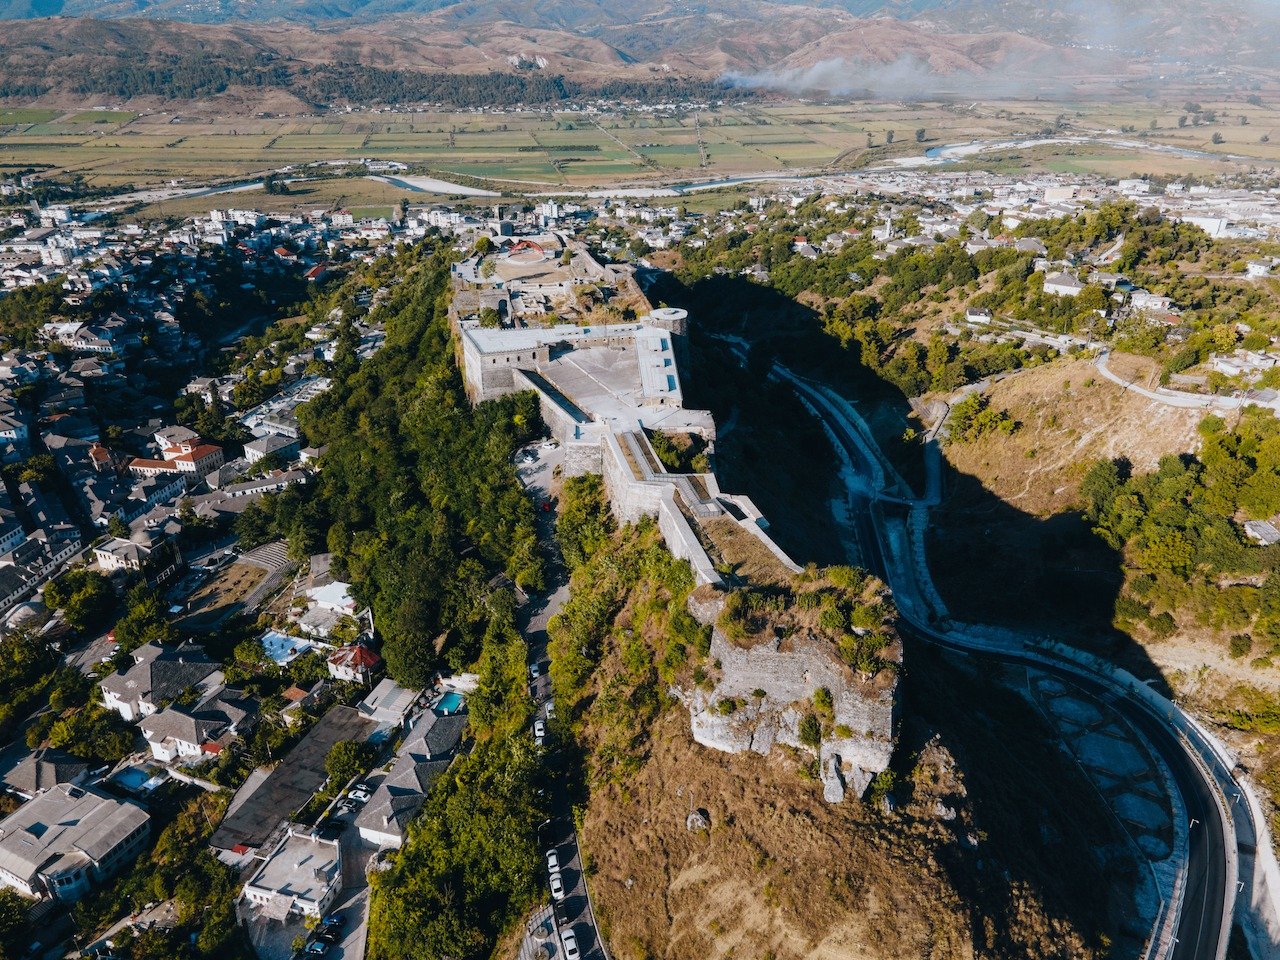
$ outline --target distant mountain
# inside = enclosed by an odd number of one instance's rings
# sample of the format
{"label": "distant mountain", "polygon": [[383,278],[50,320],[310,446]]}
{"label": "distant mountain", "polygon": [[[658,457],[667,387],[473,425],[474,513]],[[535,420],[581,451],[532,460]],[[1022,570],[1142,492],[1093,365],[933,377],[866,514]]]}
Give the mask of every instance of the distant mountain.
{"label": "distant mountain", "polygon": [[[1054,46],[1108,48],[1164,59],[1227,57],[1239,62],[1270,61],[1280,26],[1280,4],[1268,0],[948,0],[771,0],[746,6],[766,7],[771,25],[784,28],[788,20],[843,15],[857,20],[892,19],[958,34],[1016,33]],[[565,30],[592,37],[633,24],[682,22],[697,27],[737,19],[742,5],[720,0],[392,0],[0,0],[0,19],[23,19],[55,16],[164,19],[195,23],[300,23],[314,26],[444,14],[449,21],[474,27],[502,22],[545,30]]]}
{"label": "distant mountain", "polygon": [[597,89],[603,83],[671,84],[673,77],[797,92],[874,93],[896,98],[937,93],[1051,93],[1088,76],[1094,82],[1156,76],[1172,61],[1270,66],[1277,55],[1270,40],[1280,35],[1280,5],[1259,0],[813,0],[282,0],[0,0],[0,16],[10,20],[0,32],[0,97],[97,92],[126,96],[196,97],[234,88],[288,91],[312,102],[437,90],[435,82],[411,74],[513,74],[502,95],[537,102],[565,94],[556,76]]}

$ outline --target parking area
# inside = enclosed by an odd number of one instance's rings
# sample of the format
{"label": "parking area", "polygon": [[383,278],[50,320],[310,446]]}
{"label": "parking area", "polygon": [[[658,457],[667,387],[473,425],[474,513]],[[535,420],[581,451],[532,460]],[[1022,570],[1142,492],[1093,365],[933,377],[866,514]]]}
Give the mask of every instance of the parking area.
{"label": "parking area", "polygon": [[[239,848],[261,849],[282,821],[292,816],[308,802],[326,779],[325,759],[333,745],[341,740],[366,740],[374,725],[352,708],[339,705],[331,708],[268,776],[245,797],[237,795],[235,804],[211,839],[211,843],[216,849],[233,851]],[[246,785],[241,792],[251,789]]]}

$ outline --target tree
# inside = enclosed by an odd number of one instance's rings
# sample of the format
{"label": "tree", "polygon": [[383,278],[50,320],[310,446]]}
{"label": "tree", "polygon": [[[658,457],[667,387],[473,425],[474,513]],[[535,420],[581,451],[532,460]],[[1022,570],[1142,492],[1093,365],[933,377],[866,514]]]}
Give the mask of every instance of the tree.
{"label": "tree", "polygon": [[325,769],[331,785],[344,784],[365,772],[376,757],[376,749],[367,744],[351,740],[342,740],[334,744],[325,758]]}
{"label": "tree", "polygon": [[477,238],[474,247],[474,252],[480,256],[486,256],[494,250],[494,245],[491,239],[487,236],[483,235]]}
{"label": "tree", "polygon": [[129,527],[119,515],[113,514],[108,521],[107,532],[113,537],[121,539],[128,539],[130,535]]}
{"label": "tree", "polygon": [[1211,142],[1216,145],[1224,144],[1224,139],[1223,135],[1219,132],[1214,132],[1211,138]]}
{"label": "tree", "polygon": [[814,713],[806,712],[801,719],[798,730],[798,737],[801,743],[816,752],[819,748],[821,743],[821,726],[817,717]]}
{"label": "tree", "polygon": [[16,958],[24,954],[31,939],[28,921],[28,903],[11,887],[0,888],[0,958]]}
{"label": "tree", "polygon": [[890,145],[894,142],[895,136],[895,132],[891,129],[886,131],[885,138],[886,144]]}
{"label": "tree", "polygon": [[926,128],[918,128],[915,132],[915,139],[917,143],[923,143],[926,138]]}
{"label": "tree", "polygon": [[63,609],[66,622],[74,629],[83,630],[104,620],[114,604],[115,596],[108,579],[100,573],[83,568],[74,568],[45,586],[44,600],[49,609]]}

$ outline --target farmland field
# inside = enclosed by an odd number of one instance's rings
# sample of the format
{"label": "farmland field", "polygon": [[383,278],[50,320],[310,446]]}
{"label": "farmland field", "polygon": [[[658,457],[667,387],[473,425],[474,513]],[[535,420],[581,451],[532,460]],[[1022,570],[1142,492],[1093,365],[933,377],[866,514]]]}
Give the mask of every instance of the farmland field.
{"label": "farmland field", "polygon": [[[523,185],[542,189],[680,182],[763,172],[817,172],[850,169],[920,154],[930,146],[1046,135],[1118,137],[1211,155],[1184,156],[1098,143],[1004,151],[968,161],[972,166],[1055,170],[1065,173],[1214,173],[1229,166],[1231,154],[1261,163],[1280,163],[1280,105],[1249,103],[1242,96],[1197,105],[1206,113],[1188,115],[1188,105],[1172,95],[1168,102],[1010,101],[964,105],[951,103],[811,102],[738,103],[695,111],[622,110],[596,114],[578,110],[368,112],[303,116],[214,118],[183,113],[11,108],[0,111],[0,174],[33,166],[48,166],[48,175],[77,175],[95,187],[152,187],[238,181],[317,161],[394,160],[409,165],[410,173],[474,178],[517,189]],[[369,194],[372,207],[388,202],[386,186],[351,188]],[[1194,121],[1215,111],[1213,123]]]}

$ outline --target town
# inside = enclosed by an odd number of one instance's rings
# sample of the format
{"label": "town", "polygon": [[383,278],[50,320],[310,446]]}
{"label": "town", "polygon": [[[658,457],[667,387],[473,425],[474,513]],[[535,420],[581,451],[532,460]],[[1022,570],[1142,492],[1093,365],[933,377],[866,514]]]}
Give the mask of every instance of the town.
{"label": "town", "polygon": [[[471,701],[493,699],[489,673],[447,653],[462,629],[442,630],[425,672],[383,645],[382,606],[352,571],[353,532],[283,535],[279,517],[304,513],[329,468],[315,412],[365,367],[405,349],[394,329],[412,258],[437,248],[448,261],[448,320],[461,385],[473,405],[533,396],[536,425],[504,458],[545,513],[594,474],[618,524],[654,523],[667,552],[690,567],[692,606],[743,581],[738,557],[751,556],[780,583],[810,574],[780,547],[752,497],[721,490],[715,473],[719,430],[712,413],[685,405],[695,378],[690,338],[701,317],[660,298],[670,269],[788,292],[821,288],[828,302],[814,327],[911,395],[947,394],[950,415],[919,426],[935,435],[987,428],[959,417],[964,395],[1061,357],[1089,358],[1103,376],[1158,403],[1203,410],[1280,410],[1280,340],[1243,322],[1203,324],[1202,307],[1139,260],[1134,230],[1165,228],[1174,246],[1193,234],[1229,251],[1214,271],[1244,285],[1266,283],[1280,263],[1267,242],[1280,230],[1280,189],[1262,184],[1032,174],[1013,176],[907,167],[735,185],[695,212],[699,194],[406,202],[370,220],[336,208],[283,216],[244,207],[216,209],[182,223],[142,221],[76,204],[14,208],[0,237],[0,440],[0,614],[6,658],[0,842],[0,882],[30,903],[26,956],[161,955],[176,936],[216,947],[240,929],[260,957],[364,957],[370,921],[370,877],[390,871],[435,783],[472,748]],[[875,583],[830,571],[820,590],[866,619],[839,638],[834,606],[809,644],[746,653],[716,632],[706,679],[680,691],[695,742],[730,754],[813,749],[824,801],[837,805],[887,782],[895,736],[899,647],[879,626],[884,601]],[[890,301],[883,273],[926,275],[936,261],[950,278],[913,319],[920,333],[876,354],[872,294]],[[542,624],[560,609],[516,569],[479,568],[477,588],[491,607],[500,593]],[[532,685],[539,748],[556,732],[554,706],[541,674],[546,639],[520,657],[518,686]],[[1166,359],[1159,383],[1113,372],[1109,355],[1139,343]],[[592,910],[546,918],[564,942],[600,948]],[[205,877],[205,889],[184,888],[160,853],[185,842],[179,863]],[[789,705],[825,699],[830,722],[815,734]],[[1280,543],[1276,524],[1257,517],[1241,527],[1258,544]],[[27,176],[3,186],[19,203],[39,181]],[[1017,296],[985,278],[1016,269]],[[784,617],[772,623],[780,638],[806,625]],[[1109,217],[1105,242],[1087,225]]]}

